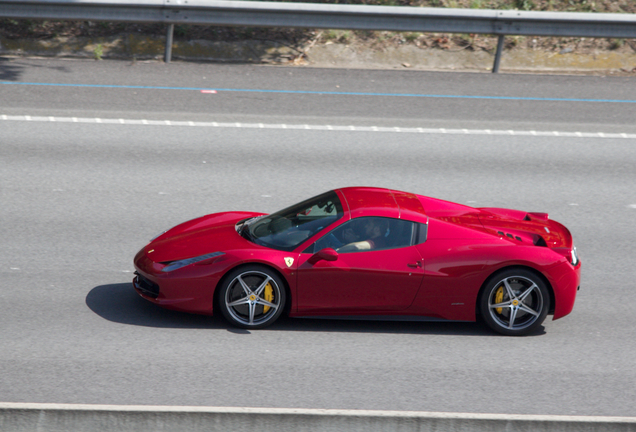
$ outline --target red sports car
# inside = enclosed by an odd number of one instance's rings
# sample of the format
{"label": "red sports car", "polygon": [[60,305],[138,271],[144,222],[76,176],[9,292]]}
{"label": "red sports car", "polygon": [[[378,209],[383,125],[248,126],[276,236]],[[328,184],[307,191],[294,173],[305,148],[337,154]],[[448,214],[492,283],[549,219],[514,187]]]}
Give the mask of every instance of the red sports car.
{"label": "red sports car", "polygon": [[250,212],[225,212],[208,215],[181,224],[156,237],[136,255],[134,288],[142,297],[165,308],[211,315],[216,308],[235,326],[254,329],[271,325],[283,312],[292,317],[354,317],[360,319],[436,320],[474,321],[480,318],[495,331],[508,335],[522,335],[534,331],[550,313],[556,319],[571,313],[580,281],[580,264],[569,230],[545,214],[498,208],[475,208],[410,193],[378,188],[354,187],[330,191],[269,215]]}

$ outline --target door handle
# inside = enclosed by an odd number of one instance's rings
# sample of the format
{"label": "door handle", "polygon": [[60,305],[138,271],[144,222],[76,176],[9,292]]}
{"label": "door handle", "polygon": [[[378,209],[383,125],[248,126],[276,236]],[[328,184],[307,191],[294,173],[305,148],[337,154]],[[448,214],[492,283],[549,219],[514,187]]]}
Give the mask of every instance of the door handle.
{"label": "door handle", "polygon": [[421,261],[417,261],[413,263],[407,263],[408,267],[415,268],[421,268],[422,266],[422,265]]}

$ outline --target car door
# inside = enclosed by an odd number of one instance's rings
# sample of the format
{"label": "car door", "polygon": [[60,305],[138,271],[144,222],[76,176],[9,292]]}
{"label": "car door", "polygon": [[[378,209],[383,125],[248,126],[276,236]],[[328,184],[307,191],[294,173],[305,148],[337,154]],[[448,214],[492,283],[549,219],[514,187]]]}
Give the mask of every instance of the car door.
{"label": "car door", "polygon": [[297,270],[297,314],[321,315],[340,314],[384,314],[402,310],[408,308],[414,300],[423,279],[422,258],[418,251],[413,245],[417,236],[418,224],[397,219],[381,218],[388,219],[388,228],[381,248],[338,253],[337,249],[343,249],[343,245],[333,245],[333,238],[338,238],[347,228],[348,222],[331,231],[300,255]]}

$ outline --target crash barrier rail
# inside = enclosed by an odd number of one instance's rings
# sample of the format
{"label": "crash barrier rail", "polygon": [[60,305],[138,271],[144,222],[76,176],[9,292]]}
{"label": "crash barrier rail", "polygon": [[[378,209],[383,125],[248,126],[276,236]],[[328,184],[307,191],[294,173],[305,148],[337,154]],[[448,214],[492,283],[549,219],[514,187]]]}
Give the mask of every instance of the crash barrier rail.
{"label": "crash barrier rail", "polygon": [[174,24],[270,27],[280,27],[427,32],[476,34],[490,34],[499,36],[492,72],[498,72],[505,35],[610,38],[636,38],[636,14],[553,12],[535,12],[511,10],[478,10],[435,8],[320,4],[249,1],[201,0],[0,0],[0,17],[8,18],[166,23],[168,27],[166,41],[165,61],[170,62]]}
{"label": "crash barrier rail", "polygon": [[163,406],[68,405],[55,404],[0,403],[0,429],[4,432],[58,432],[97,432],[106,431],[131,432],[182,431],[197,432],[201,431],[266,432],[296,432],[300,431],[325,432],[347,431],[352,432],[387,431],[415,432],[430,431],[479,432],[543,432],[636,432],[636,417],[553,416],[383,411],[298,409],[260,408],[173,407]]}

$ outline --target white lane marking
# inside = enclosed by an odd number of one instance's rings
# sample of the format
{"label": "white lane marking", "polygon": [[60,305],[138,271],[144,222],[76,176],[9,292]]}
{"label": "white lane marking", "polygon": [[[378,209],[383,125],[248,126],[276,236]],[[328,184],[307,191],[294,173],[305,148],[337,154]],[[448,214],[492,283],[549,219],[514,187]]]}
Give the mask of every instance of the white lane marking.
{"label": "white lane marking", "polygon": [[627,205],[629,206],[627,207],[631,208],[636,209],[636,204]]}
{"label": "white lane marking", "polygon": [[419,128],[386,127],[376,126],[352,126],[296,124],[233,123],[204,122],[136,119],[114,119],[96,118],[56,117],[52,116],[42,117],[7,115],[1,114],[0,121],[54,122],[65,122],[103,124],[138,125],[184,127],[243,128],[291,129],[367,132],[382,132],[428,134],[473,135],[502,135],[548,137],[600,138],[609,139],[636,139],[636,134],[621,133],[542,131],[471,129]]}

